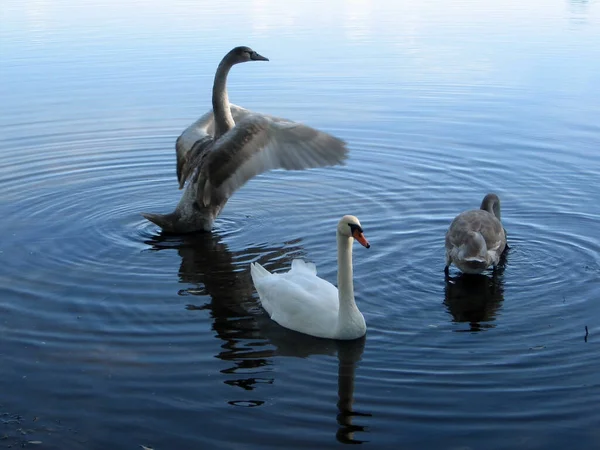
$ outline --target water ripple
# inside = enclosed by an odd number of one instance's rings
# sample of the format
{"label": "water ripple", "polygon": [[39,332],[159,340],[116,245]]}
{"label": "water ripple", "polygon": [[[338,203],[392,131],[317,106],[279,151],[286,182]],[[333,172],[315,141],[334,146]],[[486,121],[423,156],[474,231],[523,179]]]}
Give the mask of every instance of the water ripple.
{"label": "water ripple", "polygon": [[[18,114],[8,122],[0,146],[12,152],[0,162],[3,222],[0,255],[3,300],[0,350],[12,380],[19,380],[43,405],[67,405],[63,414],[74,421],[121,435],[152,436],[168,416],[169,432],[185,447],[198,447],[195,423],[233,430],[227,442],[245,444],[249,432],[257,446],[292,444],[317,446],[334,438],[343,443],[370,441],[382,447],[396,445],[402,435],[413,448],[430,448],[411,441],[412,431],[435,428],[462,446],[461,433],[483,433],[511,427],[525,442],[545,425],[594,417],[595,396],[582,393],[598,384],[588,367],[597,367],[598,357],[588,350],[595,333],[593,299],[597,297],[600,256],[594,165],[581,169],[581,151],[570,156],[559,138],[501,133],[514,124],[497,105],[516,92],[498,88],[488,96],[475,97],[473,105],[491,108],[477,117],[470,111],[446,111],[432,117],[436,104],[449,105],[468,91],[467,86],[415,84],[410,102],[425,98],[422,110],[381,105],[365,111],[359,100],[349,100],[349,109],[339,116],[310,118],[349,142],[352,154],[346,166],[300,172],[270,172],[251,181],[231,198],[210,235],[166,236],[139,215],[141,211],[170,212],[179,200],[173,145],[183,119],[124,125],[116,120],[35,121]],[[357,214],[373,247],[354,246],[356,300],[367,320],[369,332],[361,342],[335,343],[298,335],[271,322],[259,305],[248,271],[249,263],[259,261],[272,271],[288,270],[292,259],[300,257],[316,262],[321,277],[336,282],[335,224],[342,214]],[[489,190],[500,194],[510,247],[504,266],[475,278],[453,271],[447,281],[444,276],[444,234],[455,214],[476,207]],[[52,376],[66,385],[53,394],[43,387]],[[327,102],[299,105],[295,113],[304,114]],[[386,89],[359,89],[356,95],[385,95]],[[360,115],[360,125],[345,117],[350,111]],[[201,444],[220,444],[209,432]],[[588,140],[596,127],[578,129]],[[585,325],[591,329],[589,344],[582,336]],[[172,448],[166,437],[155,448]],[[89,410],[89,417],[81,419],[78,411]],[[257,420],[275,427],[257,427]]]}

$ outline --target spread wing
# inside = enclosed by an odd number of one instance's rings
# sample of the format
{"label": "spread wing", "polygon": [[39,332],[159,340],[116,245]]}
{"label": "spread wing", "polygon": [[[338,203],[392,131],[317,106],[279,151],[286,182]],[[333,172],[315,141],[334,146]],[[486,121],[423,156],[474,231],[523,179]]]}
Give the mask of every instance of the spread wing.
{"label": "spread wing", "polygon": [[[195,122],[186,128],[176,141],[177,176],[179,183],[181,189],[190,175],[198,165],[201,159],[200,156],[209,144],[213,142],[215,130],[215,123],[213,111],[212,109],[203,115]],[[252,113],[252,112],[236,105],[232,104],[230,106],[233,118],[236,123]]]}
{"label": "spread wing", "polygon": [[203,169],[212,189],[218,189],[220,195],[229,196],[253,177],[268,170],[277,169],[298,170],[342,164],[347,157],[348,149],[343,141],[331,135],[302,124],[275,117],[255,113],[245,110],[243,114],[238,114],[235,127],[225,134],[213,144],[206,164]]}

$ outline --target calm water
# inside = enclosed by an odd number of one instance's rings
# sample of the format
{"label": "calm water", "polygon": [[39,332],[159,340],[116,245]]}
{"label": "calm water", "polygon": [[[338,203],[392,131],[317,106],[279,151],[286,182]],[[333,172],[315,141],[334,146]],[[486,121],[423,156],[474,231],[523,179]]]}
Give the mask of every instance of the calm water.
{"label": "calm water", "polygon": [[[0,381],[0,447],[42,440],[41,449],[193,449],[327,448],[360,442],[373,448],[434,449],[533,449],[600,448],[600,355],[598,351],[600,303],[600,3],[592,1],[536,0],[429,2],[361,0],[320,2],[263,0],[218,2],[93,0],[89,2],[3,0],[0,31],[0,355],[2,362]],[[352,153],[346,167],[292,173],[272,172],[250,182],[231,199],[211,235],[165,237],[139,215],[140,211],[170,212],[180,197],[175,176],[174,140],[181,131],[208,108],[215,65],[232,46],[250,45],[272,62],[234,67],[229,82],[231,100],[250,109],[303,121],[347,139]],[[258,305],[248,271],[249,262],[258,260],[271,270],[285,270],[296,256],[313,260],[326,280],[336,280],[335,223],[347,212],[359,216],[372,249],[354,248],[357,300],[370,328],[364,340],[342,344],[304,337],[273,324]],[[445,230],[456,213],[478,206],[487,191],[499,193],[511,248],[503,272],[465,279],[454,270],[449,284],[443,280]]]}

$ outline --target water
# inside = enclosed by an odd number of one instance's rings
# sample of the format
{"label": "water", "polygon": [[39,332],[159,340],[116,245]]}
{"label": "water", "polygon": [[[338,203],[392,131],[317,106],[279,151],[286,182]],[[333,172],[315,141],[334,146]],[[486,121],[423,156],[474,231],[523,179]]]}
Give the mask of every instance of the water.
{"label": "water", "polygon": [[[85,3],[5,0],[2,6],[0,92],[0,236],[0,415],[0,447],[42,440],[41,448],[63,449],[202,448],[329,448],[360,441],[373,448],[440,449],[528,449],[599,448],[600,357],[597,349],[600,254],[599,238],[600,110],[600,3],[591,1],[415,2],[354,1],[150,2],[99,0]],[[231,101],[251,109],[302,121],[348,140],[352,155],[345,167],[292,173],[274,172],[255,178],[231,199],[211,235],[165,237],[139,215],[139,211],[170,212],[180,197],[175,176],[174,140],[188,124],[208,109],[213,72],[223,53],[238,44],[249,45],[272,61],[234,67],[229,84]],[[260,308],[249,275],[248,263],[258,260],[271,270],[286,270],[296,256],[315,261],[323,278],[336,280],[334,224],[346,212],[359,216],[372,247],[354,249],[356,299],[368,323],[368,335],[358,342],[336,343],[300,336],[272,323]],[[450,284],[443,280],[443,236],[453,216],[477,205],[489,190],[500,195],[511,248],[503,271],[467,279],[453,270]]]}

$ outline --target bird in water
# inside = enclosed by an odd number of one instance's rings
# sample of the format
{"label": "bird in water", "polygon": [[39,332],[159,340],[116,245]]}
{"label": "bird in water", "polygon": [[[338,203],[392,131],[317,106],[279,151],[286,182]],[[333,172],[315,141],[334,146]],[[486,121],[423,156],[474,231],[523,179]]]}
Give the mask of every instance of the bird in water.
{"label": "bird in water", "polygon": [[445,240],[446,260],[445,273],[448,274],[449,268],[453,262],[463,273],[480,274],[490,266],[496,267],[507,246],[506,237],[506,232],[501,222],[500,201],[499,197],[493,193],[489,193],[484,198],[479,209],[466,211],[458,215],[452,222],[446,234]]}
{"label": "bird in water", "polygon": [[337,287],[317,275],[317,270],[315,264],[296,259],[292,261],[291,270],[284,273],[271,273],[257,262],[251,264],[250,273],[262,306],[272,319],[284,327],[316,337],[344,340],[356,339],[365,335],[367,329],[364,317],[356,305],[354,294],[352,253],[353,244],[355,240],[365,247],[371,248],[357,217],[345,214],[338,223],[336,229],[338,268]]}
{"label": "bird in water", "polygon": [[241,46],[233,49],[221,60],[215,75],[212,94],[212,109],[185,130],[176,141],[177,173],[180,189],[186,188],[174,212],[167,214],[141,213],[145,218],[159,226],[164,232],[179,233],[211,230],[215,220],[232,194],[254,176],[273,169],[299,170],[342,164],[347,157],[348,151],[345,142],[331,135],[302,124],[285,119],[253,112],[230,103],[226,87],[227,74],[235,64],[253,61],[269,61],[249,47]]}

